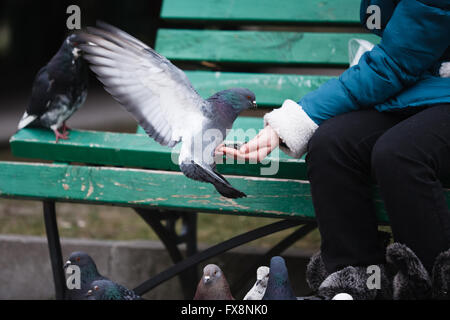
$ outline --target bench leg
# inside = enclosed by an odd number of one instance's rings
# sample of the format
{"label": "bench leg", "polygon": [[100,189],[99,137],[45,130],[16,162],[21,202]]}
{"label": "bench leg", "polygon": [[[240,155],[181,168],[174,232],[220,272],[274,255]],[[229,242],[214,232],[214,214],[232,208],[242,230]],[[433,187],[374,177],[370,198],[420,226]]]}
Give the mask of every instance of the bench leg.
{"label": "bench leg", "polygon": [[[198,252],[197,239],[197,213],[188,213],[184,212],[182,218],[183,225],[182,230],[180,236],[181,240],[186,244],[186,257],[190,257]],[[187,290],[184,291],[184,296],[187,298],[192,298],[192,292],[194,292],[198,284],[199,278],[198,269],[196,264],[183,273],[187,279],[186,281],[187,285],[186,286]]]}
{"label": "bench leg", "polygon": [[64,299],[65,295],[65,278],[63,266],[63,261],[61,248],[59,234],[58,230],[56,217],[55,202],[49,201],[44,201],[43,204],[44,219],[51,263],[53,275],[54,284],[55,288],[55,297],[58,301]]}
{"label": "bench leg", "polygon": [[[142,219],[153,229],[165,246],[172,260],[175,264],[183,260],[183,256],[177,246],[182,243],[186,243],[186,256],[188,257],[197,253],[197,213],[192,213],[169,211],[165,212],[140,208],[135,208],[135,210]],[[187,299],[192,299],[192,292],[195,291],[198,281],[198,271],[195,265],[179,274],[184,297]],[[182,218],[182,229],[180,234],[177,234],[175,227],[177,220]],[[160,221],[165,220],[165,225]]]}

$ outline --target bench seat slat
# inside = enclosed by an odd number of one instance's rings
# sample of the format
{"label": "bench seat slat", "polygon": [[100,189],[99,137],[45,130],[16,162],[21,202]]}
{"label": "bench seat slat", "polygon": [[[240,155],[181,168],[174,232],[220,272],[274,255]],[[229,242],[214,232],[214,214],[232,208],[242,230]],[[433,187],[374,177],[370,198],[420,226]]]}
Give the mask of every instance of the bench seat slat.
{"label": "bench seat slat", "polygon": [[[100,167],[53,164],[8,162],[0,162],[0,197],[31,199],[41,199],[70,202],[76,202],[130,206],[154,206],[159,208],[176,209],[200,212],[209,212],[245,215],[263,217],[299,219],[313,219],[314,215],[308,182],[295,180],[285,180],[239,177],[229,177],[230,182],[237,188],[246,192],[249,197],[241,199],[227,199],[219,195],[211,185],[189,180],[180,173],[123,168]],[[380,210],[379,217],[380,221],[387,221],[384,212]]]}
{"label": "bench seat slat", "polygon": [[233,0],[164,0],[161,12],[161,18],[167,20],[198,22],[225,22],[229,23],[238,22],[273,24],[281,23],[286,24],[316,23],[339,24],[359,24],[359,12],[360,0],[341,0],[337,1],[311,0],[306,1],[292,0],[285,0],[278,2],[271,0],[241,0],[237,1]]}
{"label": "bench seat slat", "polygon": [[331,76],[283,74],[244,73],[224,72],[196,71],[186,71],[187,75],[194,87],[202,97],[206,98],[218,91],[235,87],[245,87],[255,92],[258,107],[269,107],[280,106],[285,99],[290,98],[298,101],[302,96],[316,89],[322,84],[332,78]]}
{"label": "bench seat slat", "polygon": [[363,33],[331,33],[252,31],[183,30],[179,29],[159,29],[157,35],[156,50],[170,60],[195,61],[207,61],[229,63],[277,64],[281,65],[294,64],[334,66],[348,66],[348,41],[353,38],[365,39],[374,43],[379,43],[379,38],[374,35]]}
{"label": "bench seat slat", "polygon": [[[179,167],[177,163],[179,145],[175,149],[172,162],[172,152],[170,148],[159,145],[145,134],[134,134],[71,130],[70,135],[70,140],[55,142],[54,134],[49,130],[35,128],[31,129],[26,128],[21,130],[10,139],[12,153],[17,157],[64,162],[71,162],[130,167],[145,168],[158,170],[179,171]],[[279,153],[280,158],[270,157],[271,163],[267,164],[246,164],[230,163],[218,164],[217,168],[221,173],[226,174],[252,176],[261,176],[261,168],[266,168],[278,166],[278,171],[270,177],[301,179],[306,179],[306,167],[303,159],[293,159],[276,149],[273,154]],[[262,128],[262,119],[242,117],[234,124],[246,128]],[[247,132],[249,140],[259,132],[254,129]]]}

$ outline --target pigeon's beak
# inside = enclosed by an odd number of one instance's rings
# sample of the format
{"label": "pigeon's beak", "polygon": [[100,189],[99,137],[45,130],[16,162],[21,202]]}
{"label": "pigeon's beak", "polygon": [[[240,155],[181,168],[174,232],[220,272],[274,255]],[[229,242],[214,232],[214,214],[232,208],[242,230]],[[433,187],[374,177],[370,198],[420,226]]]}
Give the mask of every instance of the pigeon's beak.
{"label": "pigeon's beak", "polygon": [[71,265],[71,261],[70,260],[66,261],[66,263],[64,265],[64,269],[67,269],[68,266]]}
{"label": "pigeon's beak", "polygon": [[92,289],[90,290],[88,290],[86,294],[87,297],[91,296],[93,293]]}
{"label": "pigeon's beak", "polygon": [[81,44],[85,44],[87,43],[84,38],[80,32],[76,32],[78,33],[73,33],[71,37],[71,42],[76,46],[80,45]]}
{"label": "pigeon's beak", "polygon": [[204,276],[204,283],[206,284],[210,282],[210,276]]}
{"label": "pigeon's beak", "polygon": [[256,101],[252,101],[252,108],[254,109],[258,108],[257,107]]}

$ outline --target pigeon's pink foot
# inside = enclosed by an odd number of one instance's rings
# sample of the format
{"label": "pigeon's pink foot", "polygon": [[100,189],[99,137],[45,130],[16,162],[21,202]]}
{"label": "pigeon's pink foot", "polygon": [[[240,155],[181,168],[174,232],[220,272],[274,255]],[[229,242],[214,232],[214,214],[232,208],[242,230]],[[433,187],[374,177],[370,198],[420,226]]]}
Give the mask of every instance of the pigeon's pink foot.
{"label": "pigeon's pink foot", "polygon": [[70,130],[72,129],[68,127],[64,121],[62,128],[62,133],[65,134]]}
{"label": "pigeon's pink foot", "polygon": [[59,139],[66,140],[68,139],[68,135],[69,133],[70,132],[66,131],[62,133],[61,133],[56,129],[54,130],[53,131],[55,135],[56,141],[54,142],[58,143]]}

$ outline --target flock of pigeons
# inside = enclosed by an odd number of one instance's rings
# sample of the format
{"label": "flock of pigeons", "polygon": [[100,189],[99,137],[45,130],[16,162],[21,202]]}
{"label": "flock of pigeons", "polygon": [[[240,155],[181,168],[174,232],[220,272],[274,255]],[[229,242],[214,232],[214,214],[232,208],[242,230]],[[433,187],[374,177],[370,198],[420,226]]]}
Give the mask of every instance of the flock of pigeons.
{"label": "flock of pigeons", "polygon": [[179,162],[180,169],[188,178],[213,184],[220,194],[229,198],[241,198],[247,195],[233,187],[216,169],[214,157],[216,148],[222,144],[227,132],[241,111],[256,107],[255,94],[246,88],[233,88],[217,92],[207,99],[203,99],[195,90],[184,72],[175,66],[167,59],[142,42],[122,30],[102,22],[97,22],[97,27],[89,27],[85,30],[71,35],[66,38],[59,50],[47,64],[39,70],[34,80],[30,102],[18,125],[19,130],[26,127],[42,127],[51,129],[55,133],[56,143],[61,139],[68,139],[69,132],[66,123],[70,116],[80,108],[86,100],[88,88],[88,65],[103,84],[106,91],[126,109],[144,129],[148,135],[163,146],[173,147],[181,142]]}
{"label": "flock of pigeons", "polygon": [[[81,252],[73,252],[65,264],[65,268],[71,265],[79,266],[80,270],[80,289],[70,289],[66,290],[66,299],[71,300],[145,300],[131,290],[105,277],[100,274],[94,261],[87,253]],[[266,266],[262,266],[257,269],[256,279],[255,283],[245,296],[243,300],[297,300],[290,283],[287,269],[284,258],[276,256],[271,259],[270,268]],[[213,264],[209,264],[204,267],[202,277],[199,282],[195,293],[193,297],[194,300],[235,300],[230,290],[230,288],[225,276],[219,266]],[[351,298],[348,294],[344,299]]]}
{"label": "flock of pigeons", "polygon": [[[271,258],[270,267],[262,266],[257,269],[255,283],[242,300],[372,300],[376,299],[389,300],[450,300],[450,250],[441,253],[436,260],[432,274],[429,274],[412,250],[402,244],[394,242],[386,248],[386,265],[381,267],[380,282],[378,289],[368,287],[369,279],[367,269],[350,266],[332,274],[327,274],[319,252],[312,256],[306,271],[306,281],[314,294],[309,296],[297,297],[291,285],[285,260],[278,255]],[[70,256],[64,267],[77,266],[80,271],[80,289],[67,289],[65,298],[69,300],[145,300],[134,292],[100,274],[94,261],[89,255],[83,252],[73,252]],[[232,294],[227,280],[221,268],[214,264],[209,264],[204,267],[202,276],[193,295],[193,300],[235,300]]]}

